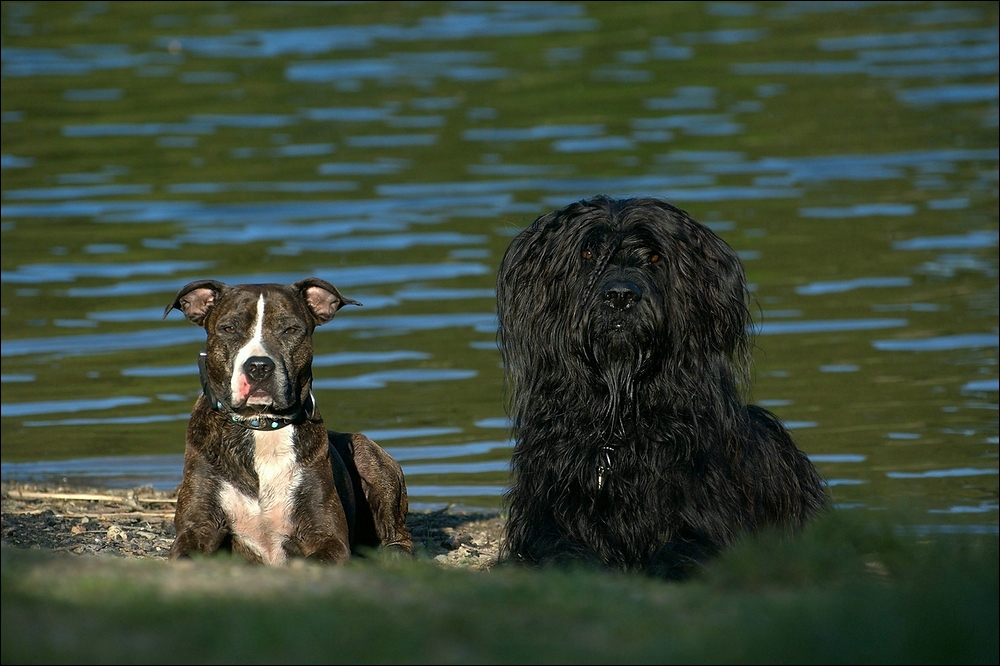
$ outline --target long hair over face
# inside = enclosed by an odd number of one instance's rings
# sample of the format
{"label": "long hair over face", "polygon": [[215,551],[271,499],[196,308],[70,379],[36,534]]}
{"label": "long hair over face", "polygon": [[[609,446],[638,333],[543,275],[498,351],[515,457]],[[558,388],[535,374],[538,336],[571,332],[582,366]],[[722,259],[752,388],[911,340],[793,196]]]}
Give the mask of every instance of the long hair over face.
{"label": "long hair over face", "polygon": [[605,408],[612,413],[626,406],[639,407],[645,391],[655,391],[659,404],[665,392],[673,395],[680,408],[685,400],[704,399],[707,382],[736,392],[747,387],[751,349],[749,299],[743,267],[735,251],[707,227],[692,220],[684,211],[654,198],[615,199],[599,195],[542,216],[513,239],[500,264],[497,282],[498,338],[507,384],[509,407],[516,429],[521,418],[531,411],[531,403],[547,390],[575,386],[588,395],[583,399],[592,406],[594,392],[606,396]]}

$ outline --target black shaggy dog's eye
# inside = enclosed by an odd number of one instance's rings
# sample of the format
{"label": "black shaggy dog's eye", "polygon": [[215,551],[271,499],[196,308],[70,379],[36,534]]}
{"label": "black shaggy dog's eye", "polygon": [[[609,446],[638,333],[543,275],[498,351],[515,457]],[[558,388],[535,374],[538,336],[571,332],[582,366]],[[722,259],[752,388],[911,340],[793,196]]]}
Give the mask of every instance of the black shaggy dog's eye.
{"label": "black shaggy dog's eye", "polygon": [[584,249],[582,253],[582,255],[583,259],[588,260],[592,259],[593,258],[593,254],[591,250],[589,249]]}
{"label": "black shaggy dog's eye", "polygon": [[661,258],[659,254],[655,252],[654,252],[649,255],[648,261],[650,264],[654,264],[658,262],[659,262],[660,258]]}

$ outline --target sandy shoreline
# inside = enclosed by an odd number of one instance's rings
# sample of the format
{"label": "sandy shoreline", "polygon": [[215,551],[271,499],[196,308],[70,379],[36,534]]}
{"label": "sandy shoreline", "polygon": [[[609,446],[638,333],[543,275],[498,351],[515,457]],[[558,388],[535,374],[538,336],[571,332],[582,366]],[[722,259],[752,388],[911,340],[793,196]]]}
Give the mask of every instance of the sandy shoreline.
{"label": "sandy shoreline", "polygon": [[[173,517],[176,494],[145,487],[124,490],[88,487],[54,486],[4,482],[0,487],[2,498],[2,528],[0,534],[4,546],[28,549],[41,549],[87,556],[101,555],[134,558],[164,559],[174,537]],[[414,542],[416,557],[432,560],[443,566],[486,569],[495,563],[503,522],[498,513],[466,512],[449,507],[441,511],[409,512],[407,524]]]}

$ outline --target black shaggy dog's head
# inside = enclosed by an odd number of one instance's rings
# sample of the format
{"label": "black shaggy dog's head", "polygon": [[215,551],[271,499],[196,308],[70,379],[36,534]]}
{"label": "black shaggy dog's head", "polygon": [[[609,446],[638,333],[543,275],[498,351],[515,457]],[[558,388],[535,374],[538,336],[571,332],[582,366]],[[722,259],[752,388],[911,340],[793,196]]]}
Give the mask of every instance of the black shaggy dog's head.
{"label": "black shaggy dog's head", "polygon": [[707,227],[691,219],[686,212],[655,198],[616,199],[599,195],[540,217],[512,241],[498,269],[497,292],[500,349],[508,379],[512,384],[512,410],[515,416],[522,411],[518,396],[538,395],[539,382],[551,381],[553,386],[603,387],[612,402],[630,398],[638,385],[665,384],[680,396],[705,395],[695,386],[707,380],[737,387],[745,382],[750,352],[748,293],[743,268],[735,251]]}

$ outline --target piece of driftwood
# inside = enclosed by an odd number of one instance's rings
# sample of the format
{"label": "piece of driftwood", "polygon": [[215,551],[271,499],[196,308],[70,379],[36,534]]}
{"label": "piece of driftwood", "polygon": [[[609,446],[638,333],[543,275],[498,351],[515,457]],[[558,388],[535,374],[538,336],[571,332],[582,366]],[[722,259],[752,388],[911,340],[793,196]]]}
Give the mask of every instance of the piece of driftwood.
{"label": "piece of driftwood", "polygon": [[7,492],[9,497],[17,499],[30,499],[76,501],[94,501],[105,502],[130,503],[134,501],[146,503],[176,503],[176,497],[165,498],[130,496],[121,496],[85,493],[71,493],[30,491],[19,489],[12,489]]}

